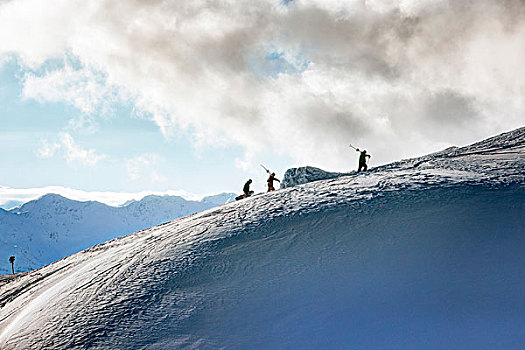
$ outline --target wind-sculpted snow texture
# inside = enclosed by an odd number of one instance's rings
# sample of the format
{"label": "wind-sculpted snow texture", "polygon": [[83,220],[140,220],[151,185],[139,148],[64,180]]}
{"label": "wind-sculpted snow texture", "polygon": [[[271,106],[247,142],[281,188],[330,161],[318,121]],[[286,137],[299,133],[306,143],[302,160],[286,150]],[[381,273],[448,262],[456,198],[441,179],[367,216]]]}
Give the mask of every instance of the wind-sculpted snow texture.
{"label": "wind-sculpted snow texture", "polygon": [[309,183],[231,203],[99,245],[12,280],[0,287],[0,349],[115,349],[230,348],[237,349],[318,348],[522,348],[525,344],[525,275],[525,227],[525,129],[520,129],[469,147],[451,149],[422,158],[403,161],[365,173]]}

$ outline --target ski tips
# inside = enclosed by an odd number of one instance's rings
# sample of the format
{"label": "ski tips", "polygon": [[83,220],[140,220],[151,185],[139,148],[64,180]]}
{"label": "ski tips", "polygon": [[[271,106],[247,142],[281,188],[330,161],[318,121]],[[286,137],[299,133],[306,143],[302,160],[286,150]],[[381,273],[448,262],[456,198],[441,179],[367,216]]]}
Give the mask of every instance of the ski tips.
{"label": "ski tips", "polygon": [[270,172],[264,165],[260,164],[260,165],[266,172],[270,174]]}

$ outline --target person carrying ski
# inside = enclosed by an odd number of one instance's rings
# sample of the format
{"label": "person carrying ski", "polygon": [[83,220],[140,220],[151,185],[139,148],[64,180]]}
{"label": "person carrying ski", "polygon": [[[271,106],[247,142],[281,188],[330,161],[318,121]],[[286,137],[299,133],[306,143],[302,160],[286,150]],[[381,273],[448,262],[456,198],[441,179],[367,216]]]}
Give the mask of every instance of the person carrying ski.
{"label": "person carrying ski", "polygon": [[371,157],[370,155],[366,153],[366,150],[361,151],[358,149],[355,150],[358,152],[360,152],[359,160],[359,164],[357,172],[360,172],[362,168],[364,170],[362,171],[367,171],[366,157]]}
{"label": "person carrying ski", "polygon": [[250,191],[250,186],[252,182],[252,179],[249,179],[245,184],[243,188],[243,192],[245,197],[248,197],[254,192]]}
{"label": "person carrying ski", "polygon": [[269,177],[267,181],[268,187],[268,192],[273,191],[275,191],[275,189],[273,185],[273,182],[274,180],[280,182],[280,180],[275,177],[275,173],[273,172],[272,172]]}

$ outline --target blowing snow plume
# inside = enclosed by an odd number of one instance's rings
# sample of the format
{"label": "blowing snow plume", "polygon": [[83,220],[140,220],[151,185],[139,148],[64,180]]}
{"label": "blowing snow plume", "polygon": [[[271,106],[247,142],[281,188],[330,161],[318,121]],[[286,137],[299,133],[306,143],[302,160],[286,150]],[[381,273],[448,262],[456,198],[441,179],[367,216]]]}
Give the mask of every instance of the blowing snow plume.
{"label": "blowing snow plume", "polygon": [[297,162],[347,170],[347,145],[349,140],[375,150],[377,164],[427,152],[451,144],[470,142],[498,131],[508,130],[523,125],[525,85],[523,66],[525,59],[525,6],[522,0],[493,0],[465,1],[443,0],[364,1],[310,0],[283,1],[279,0],[133,1],[117,2],[110,0],[56,0],[52,7],[38,0],[15,0],[0,2],[0,61],[13,56],[22,69],[23,98],[46,102],[67,102],[94,119],[107,113],[115,103],[129,103],[143,116],[152,120],[167,137],[186,129],[197,143],[241,145],[249,155],[262,151],[285,155]]}
{"label": "blowing snow plume", "polygon": [[38,348],[68,349],[85,348],[109,349],[122,348],[160,349],[173,348],[487,348],[519,348],[525,344],[525,306],[523,302],[525,231],[525,127],[464,148],[453,148],[424,157],[390,164],[373,172],[322,180],[228,204],[102,244],[7,282],[0,288],[0,345],[1,349]]}

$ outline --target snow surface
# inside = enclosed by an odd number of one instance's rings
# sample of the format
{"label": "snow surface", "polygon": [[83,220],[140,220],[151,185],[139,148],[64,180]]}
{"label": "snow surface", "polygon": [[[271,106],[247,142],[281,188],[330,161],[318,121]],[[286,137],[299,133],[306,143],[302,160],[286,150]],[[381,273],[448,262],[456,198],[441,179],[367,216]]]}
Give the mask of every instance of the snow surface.
{"label": "snow surface", "polygon": [[401,161],[363,173],[313,182],[231,203],[107,242],[8,281],[0,287],[0,349],[128,349],[218,348],[261,349],[296,348],[301,349],[368,348],[523,348],[525,344],[525,275],[525,225],[525,127],[468,147],[450,149],[421,158]]}
{"label": "snow surface", "polygon": [[11,273],[11,266],[7,262],[8,257],[12,255],[16,257],[15,266],[16,272],[32,270],[100,243],[143,229],[223,204],[234,198],[235,194],[224,193],[214,196],[206,197],[199,201],[190,201],[178,196],[147,196],[139,201],[130,201],[125,206],[113,207],[94,201],[82,202],[71,200],[56,194],[48,194],[40,198],[8,211],[0,210],[0,257],[6,261],[0,265],[0,274]]}

